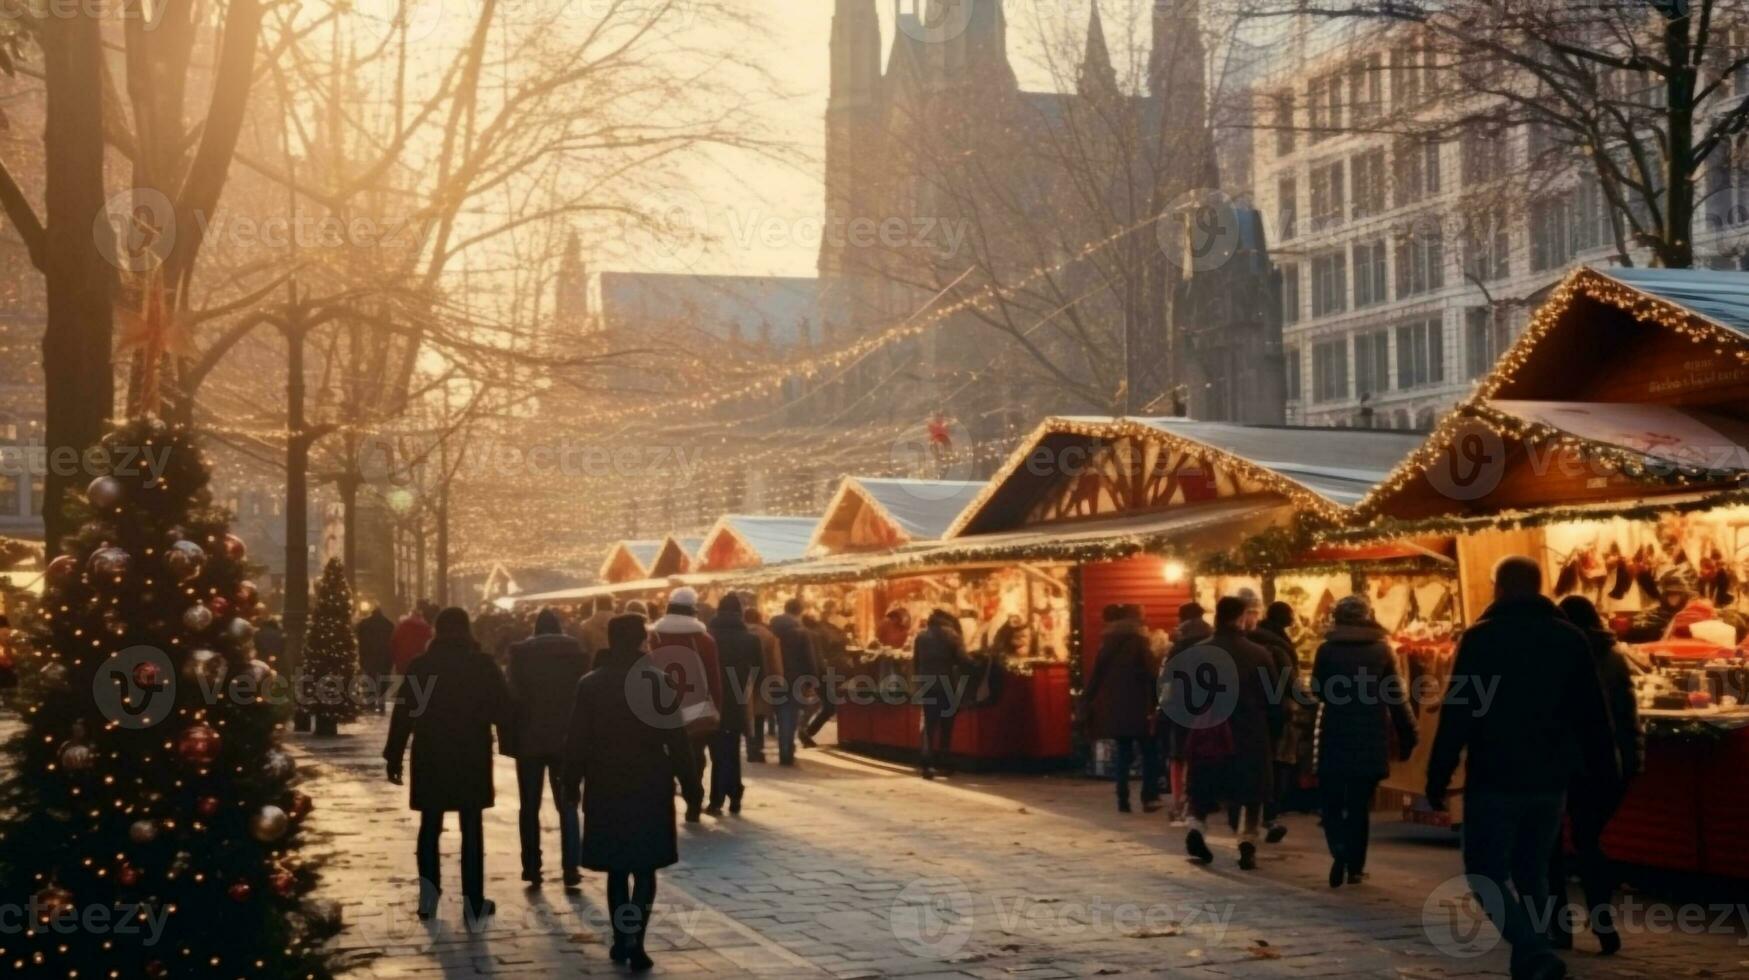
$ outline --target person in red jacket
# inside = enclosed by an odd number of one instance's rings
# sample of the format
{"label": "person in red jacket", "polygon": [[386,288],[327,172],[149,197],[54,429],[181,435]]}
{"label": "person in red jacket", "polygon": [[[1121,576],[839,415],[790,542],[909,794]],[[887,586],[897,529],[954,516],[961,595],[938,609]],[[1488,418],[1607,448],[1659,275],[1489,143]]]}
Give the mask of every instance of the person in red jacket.
{"label": "person in red jacket", "polygon": [[[680,697],[680,706],[693,747],[697,771],[704,782],[707,748],[719,726],[724,696],[722,674],[716,644],[697,615],[698,595],[692,588],[684,587],[672,591],[664,615],[650,626],[648,644],[652,663],[673,680]],[[700,813],[690,807],[686,819],[696,823]]]}
{"label": "person in red jacket", "polygon": [[428,604],[426,600],[420,600],[413,610],[399,620],[390,638],[390,651],[394,675],[404,675],[410,663],[425,652],[434,635],[433,629],[425,613]]}

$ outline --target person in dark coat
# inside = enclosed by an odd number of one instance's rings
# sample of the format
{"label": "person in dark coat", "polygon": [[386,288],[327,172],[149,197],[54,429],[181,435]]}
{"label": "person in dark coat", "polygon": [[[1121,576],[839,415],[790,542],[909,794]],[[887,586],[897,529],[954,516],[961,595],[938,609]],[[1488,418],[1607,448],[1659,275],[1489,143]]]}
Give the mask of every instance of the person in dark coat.
{"label": "person in dark coat", "polygon": [[643,943],[656,893],[656,870],[678,862],[674,796],[677,782],[689,810],[700,807],[702,794],[691,745],[677,711],[678,695],[667,675],[655,667],[643,650],[648,623],[639,615],[620,615],[609,623],[609,647],[599,666],[577,683],[567,739],[565,776],[568,799],[581,799],[585,818],[581,862],[585,868],[606,873],[609,911],[614,931],[611,959],[643,971],[652,967]]}
{"label": "person in dark coat", "polygon": [[[1594,604],[1584,596],[1572,595],[1559,602],[1560,610],[1587,636],[1609,713],[1610,731],[1621,773],[1621,783],[1610,791],[1582,778],[1569,783],[1566,805],[1575,861],[1590,926],[1605,956],[1619,951],[1622,941],[1615,925],[1612,904],[1617,881],[1614,866],[1602,848],[1601,837],[1640,765],[1637,704],[1633,688],[1632,672],[1613,633],[1607,628]],[[1552,849],[1549,876],[1551,891],[1558,907],[1567,904],[1568,868],[1564,849],[1558,841]],[[1552,922],[1554,944],[1559,948],[1572,947],[1571,918],[1556,914]]]}
{"label": "person in dark coat", "polygon": [[385,695],[392,670],[390,643],[396,624],[378,606],[355,626],[355,633],[357,638],[361,671],[370,681],[369,691],[370,707],[380,715],[387,708]]}
{"label": "person in dark coat", "polygon": [[913,645],[913,693],[922,715],[920,773],[924,779],[933,779],[939,766],[939,759],[951,752],[953,728],[964,692],[963,681],[974,668],[974,663],[966,653],[957,618],[946,609],[937,609],[928,616],[925,629],[919,633]]}
{"label": "person in dark coat", "polygon": [[[1289,604],[1277,601],[1270,604],[1247,634],[1248,638],[1269,650],[1275,658],[1282,697],[1283,723],[1274,748],[1273,791],[1262,812],[1266,843],[1279,843],[1288,833],[1288,827],[1278,821],[1294,788],[1298,772],[1299,743],[1296,713],[1300,704],[1301,676],[1298,649],[1289,632],[1295,621],[1295,613]],[[1252,610],[1261,609],[1260,601]]]}
{"label": "person in dark coat", "polygon": [[[425,653],[409,663],[397,696],[384,755],[389,782],[402,784],[402,761],[410,739],[412,743],[412,781],[409,806],[421,814],[416,857],[422,885],[418,910],[422,919],[432,916],[440,893],[439,841],[446,812],[460,813],[464,911],[470,926],[491,915],[496,905],[483,897],[484,873],[483,810],[494,806],[493,765],[493,728],[502,747],[511,740],[511,701],[503,675],[473,638],[466,611],[451,607],[438,614],[432,640]],[[416,694],[424,691],[425,703],[415,711]]]}
{"label": "person in dark coat", "polygon": [[[1169,762],[1168,773],[1173,801],[1172,821],[1174,826],[1184,826],[1188,818],[1188,767],[1184,751],[1184,745],[1188,730],[1169,713],[1163,710],[1156,715],[1156,729],[1162,755]],[[1214,632],[1206,617],[1206,610],[1197,602],[1191,600],[1178,608],[1178,623],[1171,636],[1171,645],[1161,663],[1157,686],[1162,710],[1171,696],[1169,665],[1174,656],[1209,640]]]}
{"label": "person in dark coat", "polygon": [[523,881],[538,885],[542,878],[542,855],[540,843],[540,815],[544,785],[550,784],[554,802],[559,811],[561,869],[565,886],[573,889],[582,882],[579,868],[580,824],[578,808],[567,804],[562,792],[563,756],[569,715],[577,682],[590,670],[590,659],[579,641],[565,634],[558,612],[544,607],[536,616],[533,636],[512,645],[508,653],[508,686],[513,706],[512,755],[516,758],[519,795],[519,824]]}
{"label": "person in dark coat", "polygon": [[1365,595],[1355,594],[1341,599],[1334,608],[1334,622],[1314,657],[1312,686],[1319,703],[1317,768],[1323,828],[1332,863],[1328,878],[1330,887],[1359,883],[1364,877],[1370,830],[1370,810],[1377,785],[1389,774],[1391,726],[1395,729],[1399,757],[1406,760],[1417,742],[1417,731],[1408,704],[1408,693],[1387,640],[1387,632],[1376,621]]}
{"label": "person in dark coat", "polygon": [[1158,751],[1152,728],[1157,701],[1156,676],[1141,606],[1107,606],[1102,638],[1084,694],[1087,711],[1087,726],[1091,737],[1114,740],[1117,807],[1120,812],[1131,812],[1130,774],[1139,748],[1142,761],[1142,804],[1147,811],[1158,809]]}
{"label": "person in dark coat", "polygon": [[1281,706],[1274,697],[1276,665],[1272,654],[1243,635],[1244,599],[1223,597],[1217,604],[1213,637],[1200,649],[1215,648],[1213,653],[1203,656],[1196,647],[1173,658],[1169,672],[1173,693],[1167,708],[1189,731],[1186,737],[1190,817],[1185,849],[1197,862],[1206,864],[1214,860],[1205,838],[1207,816],[1220,811],[1223,803],[1242,808],[1238,832],[1241,869],[1253,871],[1261,808],[1273,789],[1273,748],[1282,720]]}
{"label": "person in dark coat", "polygon": [[796,739],[801,710],[801,700],[805,692],[817,689],[820,669],[820,660],[813,635],[802,623],[801,616],[804,606],[800,599],[792,598],[786,602],[784,613],[772,618],[770,628],[779,641],[784,666],[785,688],[775,706],[780,766],[791,766],[795,764]]}
{"label": "person in dark coat", "polygon": [[709,804],[703,812],[720,817],[726,800],[731,813],[740,813],[744,791],[740,751],[742,738],[749,732],[752,717],[751,706],[763,680],[763,653],[761,640],[747,627],[740,595],[731,593],[724,596],[709,624],[709,632],[715,641],[722,675],[721,688],[723,692],[719,727],[711,746]]}
{"label": "person in dark coat", "polygon": [[1564,792],[1576,776],[1574,764],[1583,765],[1583,777],[1610,793],[1619,783],[1619,766],[1605,702],[1589,641],[1542,593],[1542,568],[1532,557],[1508,556],[1494,568],[1495,601],[1460,637],[1430,756],[1425,795],[1434,809],[1441,809],[1460,756],[1467,757],[1463,830],[1463,868],[1486,912],[1512,947],[1511,967],[1514,978],[1556,980],[1566,969],[1537,923],[1549,903],[1548,864],[1560,831]]}

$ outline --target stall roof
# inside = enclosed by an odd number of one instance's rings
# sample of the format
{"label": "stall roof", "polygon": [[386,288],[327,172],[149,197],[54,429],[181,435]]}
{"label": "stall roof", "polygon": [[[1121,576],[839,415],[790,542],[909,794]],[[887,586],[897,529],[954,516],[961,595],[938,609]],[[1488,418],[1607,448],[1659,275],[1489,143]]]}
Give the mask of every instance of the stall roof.
{"label": "stall roof", "polygon": [[[1062,474],[1056,467],[1041,475],[1032,464],[1037,453],[1050,451],[1066,439],[1100,443],[1126,438],[1155,442],[1226,469],[1256,487],[1275,491],[1293,502],[1336,519],[1423,442],[1419,434],[1388,430],[1243,425],[1176,418],[1140,418],[1065,416],[1046,419],[1017,450],[955,522],[946,536],[950,538],[997,530]],[[1006,519],[995,516],[998,508],[1008,512]]]}
{"label": "stall roof", "polygon": [[804,557],[819,518],[809,517],[742,515],[723,515],[705,536],[697,552],[701,565],[708,563],[708,556],[720,538],[726,535],[736,541],[754,557],[758,564],[769,565],[799,560]]}
{"label": "stall roof", "polygon": [[617,542],[609,550],[598,572],[598,577],[609,581],[614,564],[622,558],[635,564],[637,573],[641,577],[649,572],[664,543],[661,539],[630,539]]}
{"label": "stall roof", "polygon": [[824,515],[814,529],[809,545],[810,554],[842,546],[830,538],[849,534],[848,524],[862,508],[868,508],[891,528],[897,544],[940,539],[958,516],[986,485],[980,481],[949,481],[893,478],[846,477],[840,484]]}
{"label": "stall roof", "polygon": [[661,577],[688,573],[697,564],[697,555],[703,541],[702,536],[690,536],[682,537],[670,535],[661,543],[654,561],[646,567],[651,577]]}
{"label": "stall roof", "polygon": [[1630,268],[1591,269],[1597,274],[1624,284],[1641,293],[1674,305],[1749,339],[1749,273],[1741,272],[1686,269]]}
{"label": "stall roof", "polygon": [[497,604],[504,608],[514,608],[527,605],[580,602],[599,597],[608,597],[647,592],[657,592],[669,589],[674,585],[669,578],[652,578],[531,594],[513,595],[499,600]]}

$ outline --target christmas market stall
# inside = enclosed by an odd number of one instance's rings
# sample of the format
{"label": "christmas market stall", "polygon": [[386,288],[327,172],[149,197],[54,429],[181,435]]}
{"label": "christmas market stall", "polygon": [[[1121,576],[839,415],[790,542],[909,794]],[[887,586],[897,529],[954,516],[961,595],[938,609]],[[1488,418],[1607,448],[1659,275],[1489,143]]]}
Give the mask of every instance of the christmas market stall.
{"label": "christmas market stall", "polygon": [[649,578],[664,578],[686,574],[693,571],[697,562],[696,557],[704,539],[696,536],[684,537],[669,535],[662,541],[650,566]]}
{"label": "christmas market stall", "polygon": [[[1071,637],[1064,648],[1065,666],[1077,689],[1090,674],[1107,606],[1139,605],[1160,649],[1178,623],[1179,607],[1197,597],[1211,610],[1215,598],[1249,586],[1268,596],[1272,574],[1301,552],[1314,528],[1336,526],[1371,487],[1420,443],[1414,435],[1376,430],[1287,428],[1201,422],[1182,418],[1053,418],[1044,423],[1014,455],[952,529],[944,546],[1000,551],[1004,537],[1031,537],[1035,554],[1074,563]],[[1308,593],[1316,586],[1309,567],[1301,573]],[[1069,718],[1053,720],[1068,738]]]}
{"label": "christmas market stall", "polygon": [[[1740,846],[1749,828],[1749,668],[1749,595],[1749,363],[1749,275],[1695,271],[1583,269],[1562,283],[1470,399],[1444,419],[1424,446],[1357,507],[1357,527],[1332,536],[1350,542],[1444,533],[1455,536],[1461,614],[1473,620],[1491,600],[1491,570],[1500,557],[1516,553],[1539,559],[1553,597],[1584,596],[1625,644],[1635,670],[1645,764],[1605,836],[1605,847],[1616,860],[1667,869],[1749,878],[1749,854]],[[1428,737],[1413,759],[1393,775],[1392,784],[1414,790],[1424,783]],[[1441,685],[1451,669],[1449,648],[1408,666]],[[1420,721],[1428,733],[1437,720],[1424,703]]]}
{"label": "christmas market stall", "polygon": [[661,540],[646,539],[642,540],[623,540],[615,544],[609,551],[598,572],[599,582],[612,584],[644,579],[653,577],[651,570],[665,542]]}

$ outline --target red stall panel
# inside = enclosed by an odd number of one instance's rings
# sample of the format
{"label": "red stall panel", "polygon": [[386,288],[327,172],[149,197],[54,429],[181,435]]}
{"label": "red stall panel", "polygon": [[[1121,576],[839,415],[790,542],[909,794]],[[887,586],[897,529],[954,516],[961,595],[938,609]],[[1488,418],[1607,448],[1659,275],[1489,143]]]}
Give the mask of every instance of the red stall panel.
{"label": "red stall panel", "polygon": [[1166,560],[1155,556],[1136,556],[1127,559],[1084,565],[1081,570],[1081,611],[1084,675],[1091,672],[1103,627],[1102,612],[1108,604],[1139,603],[1143,607],[1148,627],[1170,630],[1177,626],[1177,609],[1194,597],[1189,579],[1176,583],[1166,582]]}

